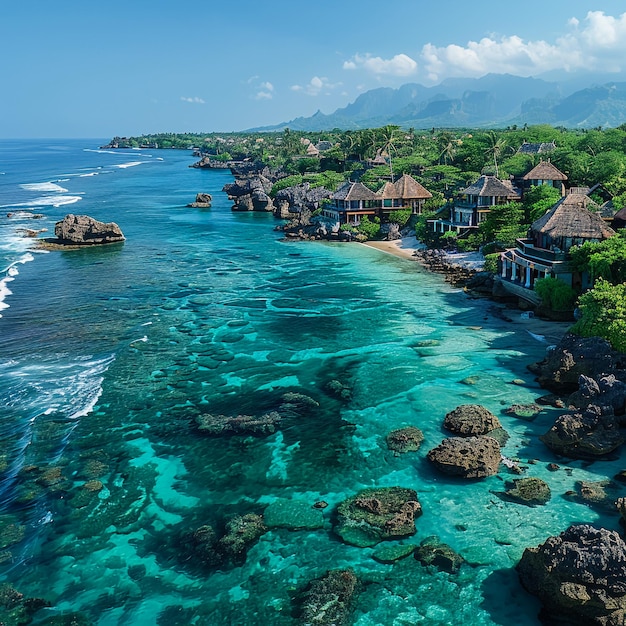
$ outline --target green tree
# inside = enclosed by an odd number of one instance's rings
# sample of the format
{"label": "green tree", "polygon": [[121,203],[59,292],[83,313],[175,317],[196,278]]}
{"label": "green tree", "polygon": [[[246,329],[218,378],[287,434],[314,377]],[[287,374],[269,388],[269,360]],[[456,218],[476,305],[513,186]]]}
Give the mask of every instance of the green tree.
{"label": "green tree", "polygon": [[580,246],[573,247],[570,251],[572,267],[579,272],[587,272],[590,276],[592,282],[600,278],[615,284],[626,281],[626,233],[619,231],[617,235],[601,242],[587,242]]}
{"label": "green tree", "polygon": [[485,219],[479,226],[478,230],[484,243],[493,242],[497,242],[506,247],[511,247],[515,245],[515,240],[525,235],[527,228],[523,220],[523,207],[518,203],[511,202],[506,204],[493,206],[490,210]]}
{"label": "green tree", "polygon": [[614,349],[626,353],[626,283],[614,285],[600,278],[591,290],[580,296],[578,306],[582,316],[571,328],[572,332],[584,337],[599,336],[610,342]]}
{"label": "green tree", "polygon": [[551,277],[535,280],[534,291],[541,297],[543,305],[555,311],[573,311],[576,301],[578,295],[574,289],[559,279]]}
{"label": "green tree", "polygon": [[549,185],[540,185],[532,187],[525,192],[522,204],[524,209],[525,219],[529,224],[538,219],[548,210],[561,198],[561,194],[559,190]]}
{"label": "green tree", "polygon": [[400,209],[394,210],[389,213],[389,222],[395,223],[399,225],[400,227],[404,227],[408,222],[411,216],[412,212],[410,208],[408,209]]}
{"label": "green tree", "polygon": [[358,232],[364,235],[369,239],[374,239],[379,235],[380,231],[380,220],[378,217],[374,217],[371,221],[367,215],[366,215],[361,218],[359,226],[357,228]]}
{"label": "green tree", "polygon": [[485,150],[485,155],[491,159],[493,159],[495,171],[495,176],[498,177],[499,173],[498,160],[503,154],[507,147],[507,143],[504,137],[500,136],[494,131],[490,131],[487,136],[488,146]]}

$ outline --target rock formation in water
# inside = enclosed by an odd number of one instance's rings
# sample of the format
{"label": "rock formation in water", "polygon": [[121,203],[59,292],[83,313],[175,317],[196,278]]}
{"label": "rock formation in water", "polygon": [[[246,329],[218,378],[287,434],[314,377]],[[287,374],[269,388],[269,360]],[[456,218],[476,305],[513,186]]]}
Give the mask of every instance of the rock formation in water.
{"label": "rock formation in water", "polygon": [[60,221],[55,224],[55,235],[57,239],[56,243],[64,245],[90,245],[114,243],[124,241],[125,238],[119,226],[115,223],[106,223],[100,222],[91,217],[84,215],[80,215],[68,214]]}
{"label": "rock formation in water", "polygon": [[500,446],[497,440],[489,436],[471,437],[452,437],[443,440],[440,445],[428,452],[427,457],[439,471],[449,475],[459,476],[465,478],[482,478],[497,474],[501,460]]}
{"label": "rock formation in water", "polygon": [[187,206],[193,208],[210,208],[212,201],[212,196],[207,193],[198,193],[194,202],[188,204]]}
{"label": "rock formation in water", "polygon": [[517,568],[522,585],[531,593],[539,597],[543,604],[545,617],[569,624],[584,626],[623,626],[626,622],[626,545],[617,532],[582,524],[572,526],[558,536],[549,537],[541,546],[525,549]]}

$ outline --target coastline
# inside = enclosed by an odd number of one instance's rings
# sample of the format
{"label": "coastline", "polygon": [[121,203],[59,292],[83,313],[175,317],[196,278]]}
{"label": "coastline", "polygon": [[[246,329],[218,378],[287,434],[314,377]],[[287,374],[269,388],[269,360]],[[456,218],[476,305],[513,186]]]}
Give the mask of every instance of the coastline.
{"label": "coastline", "polygon": [[[567,332],[572,323],[541,319],[515,307],[509,307],[494,301],[494,305],[501,313],[496,316],[517,330],[525,330],[529,335],[529,339],[545,343],[546,347],[557,344]],[[418,243],[414,237],[403,237],[402,239],[391,241],[368,241],[361,244],[402,259],[420,262],[415,251],[427,249],[425,245]],[[471,252],[469,253],[445,253],[446,260],[450,263],[459,267],[478,271],[482,270],[484,259],[480,253]]]}

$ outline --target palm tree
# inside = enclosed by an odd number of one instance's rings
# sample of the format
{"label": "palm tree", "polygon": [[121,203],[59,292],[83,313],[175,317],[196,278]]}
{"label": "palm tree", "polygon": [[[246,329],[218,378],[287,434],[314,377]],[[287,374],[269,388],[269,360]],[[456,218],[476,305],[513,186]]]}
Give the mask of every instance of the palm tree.
{"label": "palm tree", "polygon": [[456,152],[456,143],[452,134],[447,131],[443,131],[437,137],[437,145],[439,153],[439,164],[446,164],[454,159]]}
{"label": "palm tree", "polygon": [[391,182],[394,182],[392,158],[391,152],[393,151],[397,153],[397,146],[401,140],[400,131],[400,127],[395,125],[387,125],[380,130],[380,139],[381,145],[380,150],[381,154],[387,154],[389,162]]}
{"label": "palm tree", "polygon": [[493,159],[495,168],[495,176],[498,177],[498,159],[506,149],[507,145],[506,139],[497,135],[494,131],[490,131],[487,136],[489,144],[485,151],[485,155]]}

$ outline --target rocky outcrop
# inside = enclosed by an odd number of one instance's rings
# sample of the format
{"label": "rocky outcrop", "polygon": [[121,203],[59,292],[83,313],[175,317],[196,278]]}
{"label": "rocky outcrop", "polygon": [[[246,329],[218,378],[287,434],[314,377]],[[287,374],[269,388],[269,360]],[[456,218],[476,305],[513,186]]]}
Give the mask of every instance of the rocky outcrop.
{"label": "rocky outcrop", "polygon": [[431,271],[443,274],[447,283],[457,286],[463,286],[478,273],[475,269],[466,268],[451,262],[442,250],[425,249],[423,250],[416,250],[414,254],[419,262]]}
{"label": "rocky outcrop", "polygon": [[311,188],[309,183],[298,184],[278,191],[274,198],[274,215],[282,219],[289,219],[293,217],[293,213],[299,212],[303,208],[307,209],[312,212],[320,208],[323,200],[331,196],[332,192],[322,187]]}
{"label": "rocky outcrop", "polygon": [[540,385],[557,394],[570,394],[578,391],[579,376],[583,375],[596,380],[605,375],[613,374],[620,380],[626,376],[626,355],[616,352],[605,339],[597,337],[584,338],[571,334],[566,334],[556,347],[548,350],[546,357],[543,361],[528,366],[529,370],[535,374]]}
{"label": "rocky outcrop", "polygon": [[557,454],[571,458],[582,459],[594,459],[606,456],[618,448],[624,442],[617,419],[609,408],[603,409],[594,405],[590,405],[582,412],[560,416],[548,432],[538,438],[548,447]]}
{"label": "rocky outcrop", "polygon": [[55,234],[58,244],[83,245],[106,244],[120,242],[125,240],[122,232],[118,225],[114,223],[106,223],[100,222],[86,215],[80,215],[68,214],[60,221],[55,224]]}
{"label": "rocky outcrop", "polygon": [[453,433],[464,437],[469,436],[484,435],[496,429],[501,428],[501,424],[498,418],[486,408],[480,405],[472,404],[468,404],[459,406],[445,416],[443,426],[447,430]]}
{"label": "rocky outcrop", "polygon": [[515,502],[529,506],[544,505],[551,499],[551,491],[549,485],[541,479],[534,477],[528,477],[513,481],[511,486],[507,488],[504,494],[506,498]]}
{"label": "rocky outcrop", "polygon": [[459,476],[465,478],[482,478],[497,474],[501,459],[500,445],[497,440],[489,436],[479,436],[477,437],[455,437],[444,439],[440,445],[428,452],[427,457],[439,471],[449,475]]}
{"label": "rocky outcrop", "polygon": [[567,404],[575,407],[579,409],[586,409],[591,404],[604,407],[610,407],[616,415],[624,415],[626,403],[626,382],[617,379],[613,373],[605,376],[600,376],[597,380],[585,375],[580,376],[578,382],[579,390],[571,394],[567,400]]}
{"label": "rocky outcrop", "polygon": [[269,195],[272,187],[272,182],[264,176],[260,175],[254,177],[241,180],[237,180],[233,183],[225,185],[223,189],[228,195],[233,202],[232,211],[251,211],[270,212],[274,210],[274,206],[272,200]]}
{"label": "rocky outcrop", "polygon": [[212,196],[207,193],[198,193],[194,202],[188,204],[187,206],[193,208],[210,208],[212,201]]}
{"label": "rocky outcrop", "polygon": [[330,570],[323,576],[312,581],[297,600],[299,617],[298,623],[306,625],[316,624],[322,626],[342,626],[349,623],[350,613],[358,592],[359,582],[355,574],[350,570]]}
{"label": "rocky outcrop", "polygon": [[389,488],[367,489],[347,499],[339,505],[335,530],[344,542],[360,547],[368,547],[373,546],[384,540],[405,537],[415,534],[415,519],[421,515],[422,511],[415,490],[398,487],[387,487]]}
{"label": "rocky outcrop", "polygon": [[386,435],[386,439],[387,447],[394,452],[401,454],[413,451],[417,451],[424,439],[424,436],[421,430],[415,427],[410,426],[404,428],[392,431]]}
{"label": "rocky outcrop", "polygon": [[623,626],[626,622],[626,545],[617,532],[585,525],[573,525],[558,537],[550,537],[541,546],[526,549],[517,568],[522,585],[542,601],[546,617],[581,626]]}
{"label": "rocky outcrop", "polygon": [[202,414],[196,417],[195,421],[198,431],[204,434],[214,436],[245,435],[264,436],[274,434],[283,417],[278,413],[274,411],[258,417],[246,415],[239,415],[234,417],[214,414]]}

